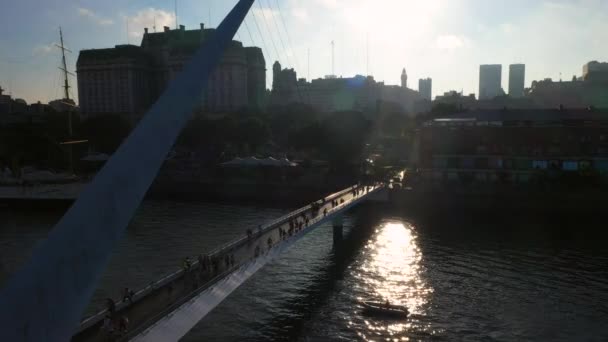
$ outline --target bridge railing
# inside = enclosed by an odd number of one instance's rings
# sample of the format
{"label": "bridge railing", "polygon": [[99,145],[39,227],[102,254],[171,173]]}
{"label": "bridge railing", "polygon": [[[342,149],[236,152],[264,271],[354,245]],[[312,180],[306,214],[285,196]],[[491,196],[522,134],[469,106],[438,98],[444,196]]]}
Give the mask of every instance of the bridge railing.
{"label": "bridge railing", "polygon": [[[312,209],[312,205],[308,205],[303,207],[271,221],[261,225],[261,231],[257,233],[258,236],[266,233],[270,230],[274,229],[277,225],[281,225],[287,222],[291,219],[297,217],[303,213]],[[208,256],[212,257],[238,247],[250,240],[249,237],[246,236],[230,242],[211,251]],[[325,201],[330,201],[340,197],[358,188],[358,186],[353,186],[329,195],[324,198]]]}
{"label": "bridge railing", "polygon": [[[133,299],[133,303],[140,301],[156,290],[161,288],[179,279],[185,275],[186,271],[182,268],[165,276],[158,280],[151,282],[143,288],[135,292]],[[256,235],[260,236],[294,218],[298,217],[303,213],[313,209],[311,204],[291,212],[276,219],[261,225],[263,229]],[[205,254],[212,258],[237,248],[251,240],[247,235],[238,239],[229,242]],[[83,320],[77,332],[78,333],[88,329],[102,321],[108,311],[105,309]],[[356,185],[329,195],[324,198],[325,202],[339,198],[353,191],[365,186]],[[116,310],[119,311],[128,304],[122,301],[116,305]],[[338,210],[350,203],[350,201],[333,208],[333,211]],[[199,267],[197,259],[192,264],[193,269]],[[378,186],[372,186],[372,191],[378,189]],[[223,273],[218,276],[224,276]]]}

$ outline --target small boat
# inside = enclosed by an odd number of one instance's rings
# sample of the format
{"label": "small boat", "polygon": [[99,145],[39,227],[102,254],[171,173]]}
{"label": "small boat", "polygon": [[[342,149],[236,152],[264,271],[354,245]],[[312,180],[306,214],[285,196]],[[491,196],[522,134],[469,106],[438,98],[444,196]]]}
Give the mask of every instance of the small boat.
{"label": "small boat", "polygon": [[398,305],[394,305],[381,302],[365,301],[361,303],[364,308],[363,313],[369,315],[389,317],[398,318],[404,318],[408,316],[409,312],[406,306]]}

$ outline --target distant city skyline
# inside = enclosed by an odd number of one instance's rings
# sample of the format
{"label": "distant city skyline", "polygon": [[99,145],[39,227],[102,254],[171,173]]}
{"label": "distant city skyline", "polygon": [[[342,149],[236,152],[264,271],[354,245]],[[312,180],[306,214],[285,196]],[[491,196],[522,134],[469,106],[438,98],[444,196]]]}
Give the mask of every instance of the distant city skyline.
{"label": "distant city skyline", "polygon": [[[258,0],[236,38],[248,46],[256,45],[263,49],[268,67],[278,59],[284,67],[295,67],[299,77],[319,78],[331,73],[331,40],[335,42],[335,74],[346,77],[369,74],[388,84],[399,85],[402,69],[406,68],[409,80],[433,78],[433,95],[455,90],[478,94],[479,64],[502,64],[502,89],[508,89],[508,64],[526,63],[525,87],[529,87],[532,81],[547,78],[570,80],[573,75],[582,76],[582,65],[592,60],[604,61],[608,55],[608,47],[604,43],[608,38],[608,3],[596,0],[557,0],[532,2],[524,0],[486,2],[479,0],[439,1],[383,0],[381,6],[370,0],[323,0],[299,1]],[[53,0],[45,1],[25,0],[5,5],[0,12],[0,43],[4,47],[0,53],[0,86],[15,97],[44,102],[61,97],[59,66],[59,51],[52,46],[58,41],[58,25],[63,27],[66,43],[73,52],[68,58],[68,68],[74,71],[79,49],[106,48],[125,43],[139,44],[145,27],[160,30],[164,25],[175,28],[174,2],[169,0],[150,0],[125,4],[115,0],[105,2]],[[202,22],[213,28],[236,1],[214,0],[178,0],[178,22],[189,28],[196,28]],[[267,87],[272,85],[272,72],[267,67]],[[409,81],[409,87],[417,90],[416,81]],[[310,71],[308,67],[308,50],[310,50]]]}

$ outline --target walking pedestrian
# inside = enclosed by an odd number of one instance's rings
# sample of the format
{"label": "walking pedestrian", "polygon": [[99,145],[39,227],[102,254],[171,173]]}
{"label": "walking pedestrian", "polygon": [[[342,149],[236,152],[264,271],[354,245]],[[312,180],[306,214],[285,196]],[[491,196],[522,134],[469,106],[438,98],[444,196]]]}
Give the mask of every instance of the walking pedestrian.
{"label": "walking pedestrian", "polygon": [[203,256],[200,254],[199,254],[197,259],[199,266],[200,273],[204,272],[206,269],[206,267]]}
{"label": "walking pedestrian", "polygon": [[128,329],[129,321],[127,317],[126,316],[122,316],[119,321],[119,330],[120,334],[124,334],[127,333]]}
{"label": "walking pedestrian", "polygon": [[106,301],[106,307],[110,315],[113,317],[116,311],[116,306],[114,300],[110,298],[107,298]]}
{"label": "walking pedestrian", "polygon": [[133,300],[134,292],[127,287],[125,287],[123,292],[123,296],[122,301],[124,304],[128,300],[131,305],[133,302]]}
{"label": "walking pedestrian", "polygon": [[101,328],[102,334],[106,336],[108,340],[109,339],[112,338],[114,333],[114,329],[111,317],[108,313],[104,318],[103,323]]}
{"label": "walking pedestrian", "polygon": [[189,257],[186,257],[183,262],[183,267],[186,272],[188,272],[190,270],[192,262],[191,261]]}

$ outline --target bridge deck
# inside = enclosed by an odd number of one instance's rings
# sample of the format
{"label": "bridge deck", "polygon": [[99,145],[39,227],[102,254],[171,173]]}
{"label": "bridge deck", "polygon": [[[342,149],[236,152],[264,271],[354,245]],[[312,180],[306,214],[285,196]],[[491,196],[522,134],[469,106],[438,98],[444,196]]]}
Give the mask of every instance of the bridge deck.
{"label": "bridge deck", "polygon": [[[254,229],[249,233],[207,254],[208,260],[212,263],[204,262],[202,266],[195,257],[189,270],[181,269],[159,280],[136,292],[132,299],[132,303],[128,301],[117,302],[115,313],[111,315],[114,327],[118,330],[118,321],[123,317],[127,317],[129,322],[128,332],[121,334],[117,332],[112,335],[118,340],[125,340],[133,336],[152,324],[198,293],[207,289],[245,264],[255,259],[294,235],[303,233],[325,217],[340,212],[356,201],[380,188],[376,186],[361,186],[346,189],[328,196],[324,200],[318,201],[318,210],[309,205]],[[109,315],[109,310],[105,309],[82,321],[80,328],[73,337],[72,341],[108,341],[110,335],[102,327],[105,317]],[[300,223],[301,227],[297,228],[296,223]],[[295,225],[290,229],[290,223]]]}

